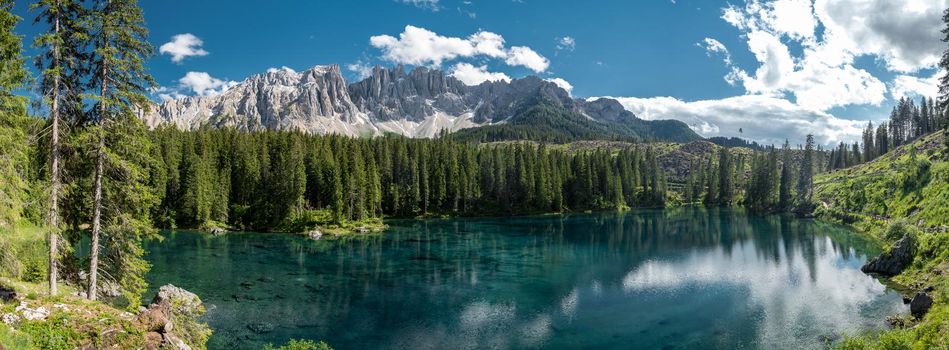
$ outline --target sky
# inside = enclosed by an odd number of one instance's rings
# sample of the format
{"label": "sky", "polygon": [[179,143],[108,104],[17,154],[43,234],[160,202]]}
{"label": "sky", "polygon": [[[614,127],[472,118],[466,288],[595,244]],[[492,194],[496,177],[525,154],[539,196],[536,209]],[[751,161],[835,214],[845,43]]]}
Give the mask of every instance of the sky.
{"label": "sky", "polygon": [[[941,42],[942,14],[949,0],[597,0],[584,1],[524,0],[293,0],[271,1],[231,0],[140,0],[156,51],[148,65],[159,86],[151,92],[156,100],[192,95],[218,94],[249,76],[273,69],[303,70],[316,65],[339,64],[349,82],[361,80],[375,64],[390,67],[398,64],[439,68],[472,86],[486,80],[510,80],[534,74],[559,84],[577,98],[613,97],[642,119],[681,119],[702,136],[737,136],[761,142],[780,144],[787,138],[797,144],[810,132],[823,144],[856,141],[867,121],[878,123],[887,119],[895,100],[904,97],[936,96],[937,63],[948,44]],[[16,29],[30,42],[43,25],[34,25],[25,1],[18,1],[14,11],[25,19]]]}

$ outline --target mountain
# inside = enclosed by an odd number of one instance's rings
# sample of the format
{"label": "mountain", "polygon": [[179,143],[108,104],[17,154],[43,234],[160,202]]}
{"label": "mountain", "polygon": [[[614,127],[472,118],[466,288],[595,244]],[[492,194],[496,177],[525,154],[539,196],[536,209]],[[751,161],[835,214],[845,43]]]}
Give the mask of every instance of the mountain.
{"label": "mountain", "polygon": [[389,69],[376,66],[370,76],[358,82],[347,85],[338,65],[325,65],[298,72],[286,68],[252,76],[222,93],[208,96],[191,96],[162,102],[142,117],[151,128],[166,123],[187,130],[203,127],[233,127],[242,130],[287,129],[323,134],[368,135],[394,133],[412,137],[432,137],[443,131],[455,132],[464,129],[468,138],[488,140],[531,139],[543,133],[542,139],[557,141],[588,139],[659,140],[683,142],[702,139],[683,123],[671,120],[649,121],[640,119],[612,99],[588,101],[572,98],[568,92],[553,83],[534,76],[506,81],[485,82],[472,87],[439,70],[419,67],[407,72],[402,65]]}

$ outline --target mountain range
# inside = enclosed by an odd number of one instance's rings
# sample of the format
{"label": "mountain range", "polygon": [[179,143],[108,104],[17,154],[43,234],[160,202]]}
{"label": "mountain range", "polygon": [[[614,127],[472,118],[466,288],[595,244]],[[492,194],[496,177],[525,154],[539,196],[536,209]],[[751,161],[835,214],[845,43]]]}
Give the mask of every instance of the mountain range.
{"label": "mountain range", "polygon": [[603,98],[588,101],[571,97],[567,91],[552,82],[533,76],[507,81],[484,82],[472,87],[437,69],[417,67],[408,72],[401,65],[393,68],[375,67],[367,78],[348,85],[337,64],[318,66],[299,72],[288,69],[274,69],[252,76],[221,93],[205,96],[189,96],[163,101],[142,116],[149,127],[170,124],[185,130],[207,127],[230,127],[250,131],[270,129],[299,130],[310,133],[358,136],[391,133],[412,137],[434,137],[445,130],[482,141],[495,141],[515,139],[533,139],[555,141],[594,139],[652,140],[684,142],[702,139],[684,123],[672,120],[647,121],[638,118],[613,99]]}

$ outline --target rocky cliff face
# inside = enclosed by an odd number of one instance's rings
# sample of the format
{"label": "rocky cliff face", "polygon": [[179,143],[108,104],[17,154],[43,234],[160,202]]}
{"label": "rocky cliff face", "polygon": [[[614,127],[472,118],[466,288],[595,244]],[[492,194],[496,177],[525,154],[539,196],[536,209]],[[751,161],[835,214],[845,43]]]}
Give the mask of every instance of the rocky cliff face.
{"label": "rocky cliff face", "polygon": [[469,86],[439,70],[420,67],[408,72],[401,66],[390,69],[375,67],[370,77],[347,86],[338,65],[316,66],[300,73],[285,69],[253,76],[222,93],[211,96],[186,97],[160,103],[143,117],[150,128],[167,123],[188,131],[207,125],[218,127],[234,127],[241,130],[289,129],[321,134],[374,135],[390,132],[412,137],[431,137],[444,130],[455,131],[465,128],[501,123],[524,109],[543,101],[557,105],[584,115],[591,119],[612,122],[644,122],[612,100],[584,101],[570,97],[567,92],[555,84],[533,76],[509,81],[486,82],[476,86]]}
{"label": "rocky cliff face", "polygon": [[350,100],[347,85],[337,65],[315,67],[303,72],[280,70],[253,76],[219,95],[186,97],[161,103],[144,117],[147,125],[151,127],[168,122],[179,128],[190,130],[206,125],[218,127],[235,127],[241,130],[294,129],[317,133],[335,133],[353,135],[375,131],[364,113]]}

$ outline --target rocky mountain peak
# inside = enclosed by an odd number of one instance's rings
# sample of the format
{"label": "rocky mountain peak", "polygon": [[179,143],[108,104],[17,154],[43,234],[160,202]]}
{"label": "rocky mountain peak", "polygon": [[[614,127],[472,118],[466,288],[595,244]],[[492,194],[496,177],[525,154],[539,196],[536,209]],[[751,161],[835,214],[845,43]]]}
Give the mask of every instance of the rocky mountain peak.
{"label": "rocky mountain peak", "polygon": [[643,123],[614,100],[608,99],[587,102],[573,98],[555,83],[533,76],[507,81],[485,82],[476,86],[469,86],[441,70],[418,66],[407,72],[404,66],[389,68],[376,66],[367,78],[348,85],[338,64],[316,66],[299,72],[288,68],[273,69],[250,77],[224,92],[209,96],[188,97],[164,102],[143,116],[149,127],[167,123],[183,129],[194,129],[207,125],[218,127],[234,127],[242,130],[293,129],[314,133],[335,133],[353,136],[391,132],[413,137],[431,137],[444,130],[455,131],[465,128],[504,122],[526,109],[539,103],[547,103],[584,115],[593,120]]}

